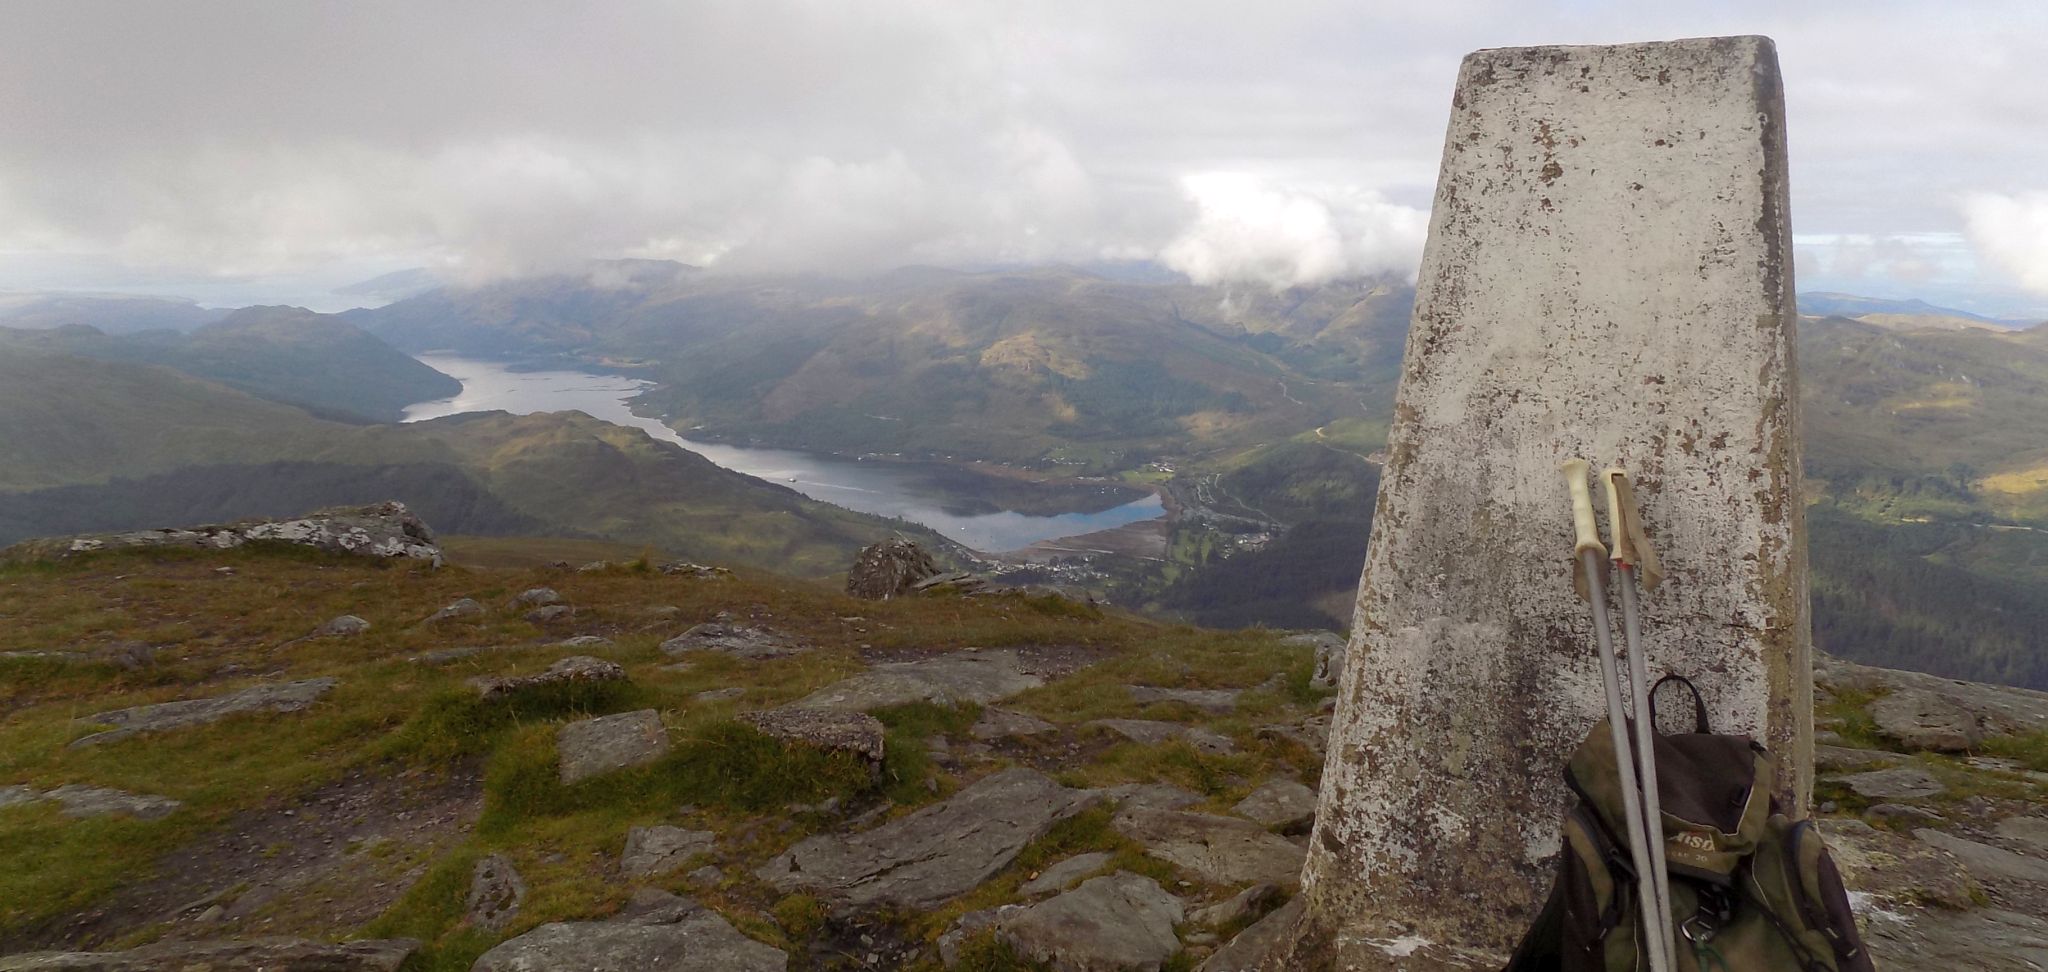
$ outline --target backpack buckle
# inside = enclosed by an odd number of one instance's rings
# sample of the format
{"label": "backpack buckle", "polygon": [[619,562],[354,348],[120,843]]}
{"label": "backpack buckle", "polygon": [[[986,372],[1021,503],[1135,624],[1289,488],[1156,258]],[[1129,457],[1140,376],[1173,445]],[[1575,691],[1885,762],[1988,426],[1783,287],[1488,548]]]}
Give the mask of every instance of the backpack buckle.
{"label": "backpack buckle", "polygon": [[1718,932],[1718,928],[1703,910],[1686,919],[1680,926],[1680,932],[1687,940],[1695,945],[1704,945],[1712,940]]}

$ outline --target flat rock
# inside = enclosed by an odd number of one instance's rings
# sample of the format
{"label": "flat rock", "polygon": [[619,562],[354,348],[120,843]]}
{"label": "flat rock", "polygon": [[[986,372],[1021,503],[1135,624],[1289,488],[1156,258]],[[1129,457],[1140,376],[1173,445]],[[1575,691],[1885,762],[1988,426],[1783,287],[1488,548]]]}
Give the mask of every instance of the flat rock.
{"label": "flat rock", "polygon": [[527,892],[527,886],[511,860],[503,854],[491,854],[477,861],[472,870],[472,880],[466,901],[466,921],[475,926],[494,931],[502,929],[517,917]]}
{"label": "flat rock", "polygon": [[607,772],[657,761],[669,750],[669,740],[665,728],[655,710],[648,709],[593,718],[563,725],[557,732],[558,767],[561,783],[568,785]]}
{"label": "flat rock", "polygon": [[680,867],[698,854],[708,853],[714,845],[716,834],[710,831],[697,831],[671,826],[634,827],[629,831],[621,861],[621,873],[628,877],[647,877],[667,873]]}
{"label": "flat rock", "polygon": [[1884,692],[1892,696],[1907,691],[1929,692],[1970,713],[1986,735],[2024,734],[2048,729],[2048,693],[1999,685],[1968,682],[1926,674],[1863,666],[1816,652],[1814,656],[1815,683],[1824,690],[1846,689],[1865,692]]}
{"label": "flat rock", "polygon": [[105,712],[90,717],[87,721],[113,728],[73,741],[70,746],[76,748],[120,740],[136,735],[210,723],[239,713],[265,711],[284,713],[305,709],[339,685],[335,678],[317,678],[293,682],[261,684],[220,696],[147,705]]}
{"label": "flat rock", "polygon": [[1123,808],[1140,807],[1158,809],[1177,810],[1202,802],[1201,796],[1178,786],[1161,783],[1126,783],[1095,790],[1106,799]]}
{"label": "flat rock", "polygon": [[2028,816],[2012,817],[1999,821],[1994,830],[2002,838],[2019,842],[2041,853],[2048,854],[2048,817]]}
{"label": "flat rock", "polygon": [[233,941],[166,942],[116,952],[37,952],[0,957],[0,972],[395,972],[419,947],[419,942],[410,939],[366,940],[332,944],[282,937],[266,937]]}
{"label": "flat rock", "polygon": [[1079,887],[1010,916],[1002,921],[1002,937],[1017,951],[1060,972],[1120,972],[1125,969],[1154,972],[1181,947],[1174,928],[1185,915],[1181,901],[1161,888],[1153,879],[1124,871],[1084,881]]}
{"label": "flat rock", "polygon": [[1317,805],[1317,792],[1294,780],[1276,779],[1264,784],[1233,807],[1233,812],[1283,833],[1304,833],[1313,822]]}
{"label": "flat rock", "polygon": [[669,905],[637,897],[626,915],[608,922],[552,922],[495,946],[477,959],[470,972],[786,972],[787,953],[746,937],[719,915],[692,902],[669,895]]}
{"label": "flat rock", "polygon": [[609,639],[598,635],[578,635],[552,643],[549,647],[564,649],[586,649],[612,646],[613,642]]}
{"label": "flat rock", "polygon": [[565,604],[553,604],[536,608],[527,612],[523,617],[528,622],[535,625],[544,625],[570,618],[574,615],[573,608]]}
{"label": "flat rock", "polygon": [[1909,688],[1896,690],[1872,702],[1867,709],[1879,731],[1910,749],[1943,752],[1966,752],[1981,742],[1982,735],[1976,715],[1946,695],[1926,690]]}
{"label": "flat rock", "polygon": [[1270,884],[1257,884],[1246,888],[1229,898],[1193,912],[1189,920],[1194,924],[1215,928],[1219,928],[1257,916],[1283,894],[1279,888]]}
{"label": "flat rock", "polygon": [[1325,753],[1330,732],[1331,718],[1329,714],[1320,714],[1308,718],[1297,724],[1264,725],[1255,732],[1259,737],[1267,739],[1284,740],[1298,744],[1319,756]]}
{"label": "flat rock", "polygon": [[1928,844],[1869,826],[1854,819],[1822,818],[1817,824],[1849,890],[1897,904],[1930,904],[1957,909],[1973,907],[1980,888],[1956,857]]}
{"label": "flat rock", "polygon": [[1283,943],[1291,940],[1306,903],[1305,896],[1299,895],[1242,931],[1226,945],[1213,954],[1198,967],[1198,972],[1254,972],[1260,968],[1265,959]]}
{"label": "flat rock", "polygon": [[1117,734],[1131,741],[1146,745],[1158,745],[1178,739],[1184,740],[1200,752],[1215,755],[1227,755],[1235,752],[1235,744],[1229,738],[1203,727],[1163,721],[1134,719],[1100,719],[1082,723],[1083,728],[1095,727]]}
{"label": "flat rock", "polygon": [[1872,799],[1888,800],[1907,800],[1928,798],[1944,792],[1945,786],[1924,770],[1915,767],[1904,766],[1828,778],[1834,782],[1842,783],[1861,796]]}
{"label": "flat rock", "polygon": [[1046,868],[1019,888],[1019,894],[1028,897],[1062,891],[1077,881],[1107,866],[1114,855],[1107,852],[1089,852],[1067,858]]}
{"label": "flat rock", "polygon": [[1327,630],[1290,635],[1282,639],[1282,644],[1310,646],[1316,651],[1311,677],[1311,685],[1322,688],[1334,688],[1342,672],[1348,642],[1342,635]]}
{"label": "flat rock", "polygon": [[990,707],[983,710],[981,716],[969,731],[974,738],[986,741],[1032,736],[1056,731],[1057,727],[1052,723],[1028,714]]}
{"label": "flat rock", "polygon": [[431,625],[454,621],[478,619],[483,616],[484,610],[481,604],[472,598],[464,597],[450,603],[422,620],[420,624]]}
{"label": "flat rock", "polygon": [[886,728],[878,719],[865,713],[830,709],[811,709],[786,706],[780,708],[743,713],[739,719],[765,734],[787,742],[828,750],[853,753],[869,763],[879,765],[884,759]]}
{"label": "flat rock", "polygon": [[1916,909],[1868,916],[1863,934],[1877,968],[1889,972],[1943,969],[1973,972],[2037,972],[2048,967],[2048,919],[2000,909],[1978,907],[1963,912],[1940,909]]}
{"label": "flat rock", "polygon": [[63,815],[76,818],[115,814],[146,820],[162,819],[182,807],[180,801],[162,796],[131,793],[116,789],[74,784],[60,786],[44,794],[43,798],[61,803]]}
{"label": "flat rock", "polygon": [[1210,714],[1221,715],[1234,711],[1240,692],[1236,690],[1179,689],[1148,686],[1128,686],[1128,692],[1132,701],[1140,705],[1149,705],[1157,703],[1179,703],[1194,707]]}
{"label": "flat rock", "polygon": [[1914,836],[1926,843],[1952,854],[1979,881],[2006,880],[2048,884],[2048,861],[1928,828],[1914,830]]}
{"label": "flat rock", "polygon": [[1143,845],[1147,854],[1173,864],[1209,883],[1231,885],[1266,883],[1291,887],[1298,883],[1305,855],[1303,849],[1249,821],[1232,817],[1144,808],[1124,808],[1112,820],[1116,830]]}
{"label": "flat rock", "polygon": [[812,891],[832,900],[839,911],[861,911],[890,906],[929,910],[982,884],[1011,863],[1024,846],[1044,835],[1053,825],[1089,807],[1097,797],[1084,791],[1070,790],[1035,770],[1014,768],[985,777],[946,800],[867,831],[846,836],[820,835],[807,838],[757,871],[759,877],[781,892]]}
{"label": "flat rock", "polygon": [[562,596],[552,588],[544,587],[536,587],[522,592],[514,598],[514,603],[520,606],[529,607],[536,607],[561,604],[564,600]]}
{"label": "flat rock", "polygon": [[324,622],[313,630],[308,637],[315,638],[350,637],[363,634],[370,630],[371,624],[360,617],[350,614],[344,614]]}
{"label": "flat rock", "polygon": [[697,625],[662,643],[661,650],[670,656],[679,656],[696,651],[713,651],[753,660],[781,657],[810,650],[809,646],[768,628],[739,625],[723,621],[713,621]]}
{"label": "flat rock", "polygon": [[819,690],[792,704],[797,707],[850,709],[863,711],[923,701],[941,705],[988,704],[1043,685],[1045,679],[1025,671],[1017,652],[1006,650],[960,651],[929,659],[879,664],[869,670]]}
{"label": "flat rock", "polygon": [[706,703],[735,700],[744,697],[748,689],[738,686],[710,690],[696,693],[692,696],[693,702]]}
{"label": "flat rock", "polygon": [[626,681],[626,671],[616,663],[587,656],[572,656],[555,661],[543,672],[526,676],[476,679],[471,683],[477,690],[482,701],[491,701],[505,698],[523,691],[575,684],[593,684]]}
{"label": "flat rock", "polygon": [[1863,769],[1897,763],[1902,757],[1898,754],[1881,751],[1850,748],[1835,745],[1817,744],[1815,748],[1815,767],[1817,771],[1832,772]]}
{"label": "flat rock", "polygon": [[32,802],[41,799],[41,794],[34,789],[25,785],[0,786],[0,808]]}
{"label": "flat rock", "polygon": [[431,650],[412,657],[411,661],[418,664],[441,665],[491,652],[504,650],[505,646],[499,645],[487,646],[464,646],[452,648]]}

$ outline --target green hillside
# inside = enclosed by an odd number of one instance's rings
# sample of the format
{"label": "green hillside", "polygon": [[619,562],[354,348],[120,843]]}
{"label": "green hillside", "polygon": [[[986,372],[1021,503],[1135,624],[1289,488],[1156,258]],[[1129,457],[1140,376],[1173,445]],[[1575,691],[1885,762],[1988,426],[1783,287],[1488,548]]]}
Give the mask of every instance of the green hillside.
{"label": "green hillside", "polygon": [[252,307],[238,310],[185,334],[165,330],[116,336],[78,325],[38,331],[0,330],[0,356],[32,350],[138,364],[160,364],[271,400],[304,406],[313,412],[347,420],[397,420],[408,403],[455,395],[461,384],[336,317],[289,307]]}
{"label": "green hillside", "polygon": [[284,515],[319,506],[401,499],[451,532],[550,535],[619,541],[685,559],[761,567],[806,577],[842,571],[859,547],[896,532],[915,537],[940,550],[948,545],[924,529],[820,504],[790,490],[719,468],[698,456],[576,412],[512,416],[501,412],[469,414],[402,426],[362,426],[333,422],[163,368],[36,353],[0,355],[0,426],[27,431],[0,441],[0,542],[56,533],[152,527],[265,514]]}

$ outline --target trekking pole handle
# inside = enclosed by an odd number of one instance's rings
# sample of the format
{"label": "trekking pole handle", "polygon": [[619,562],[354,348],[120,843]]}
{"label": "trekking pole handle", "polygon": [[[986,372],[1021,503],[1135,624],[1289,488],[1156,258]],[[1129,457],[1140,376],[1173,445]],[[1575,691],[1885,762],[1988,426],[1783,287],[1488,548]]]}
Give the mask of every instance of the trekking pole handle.
{"label": "trekking pole handle", "polygon": [[1626,472],[1618,468],[1609,468],[1603,472],[1600,478],[1604,483],[1609,514],[1609,541],[1612,559],[1624,565],[1633,565],[1636,559],[1631,543],[1629,519],[1635,514]]}
{"label": "trekking pole handle", "polygon": [[1597,552],[1603,560],[1607,557],[1607,550],[1600,541],[1588,484],[1590,465],[1585,459],[1571,458],[1561,464],[1571,496],[1576,537],[1575,554],[1582,555],[1589,551]]}

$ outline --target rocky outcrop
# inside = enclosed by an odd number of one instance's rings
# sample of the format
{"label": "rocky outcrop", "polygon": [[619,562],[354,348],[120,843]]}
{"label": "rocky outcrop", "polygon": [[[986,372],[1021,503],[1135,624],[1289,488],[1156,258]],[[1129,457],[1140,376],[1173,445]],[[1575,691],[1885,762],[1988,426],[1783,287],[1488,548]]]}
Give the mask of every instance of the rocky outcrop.
{"label": "rocky outcrop", "polygon": [[918,582],[940,574],[940,570],[930,555],[913,542],[897,538],[891,538],[865,547],[858,554],[848,574],[846,593],[852,596],[873,599],[888,599],[909,594]]}
{"label": "rocky outcrop", "polygon": [[444,558],[432,530],[403,504],[395,501],[359,507],[340,507],[321,510],[290,520],[248,520],[225,524],[147,530],[30,540],[0,551],[0,560],[61,558],[94,551],[157,547],[204,549],[229,549],[260,541],[300,545],[339,554],[425,560],[439,567]]}
{"label": "rocky outcrop", "polygon": [[1291,886],[1298,882],[1304,858],[1304,850],[1244,819],[1189,812],[1126,807],[1113,820],[1114,829],[1144,846],[1147,855],[1166,861],[1209,883],[1227,885],[1262,883]]}
{"label": "rocky outcrop", "polygon": [[1058,728],[1047,721],[1028,714],[990,707],[983,710],[979,718],[969,731],[976,740],[991,741],[1012,738],[1023,738],[1053,732]]}
{"label": "rocky outcrop", "polygon": [[671,742],[656,710],[648,709],[599,717],[566,724],[557,731],[558,766],[560,782],[570,785],[600,774],[656,761],[668,752]]}
{"label": "rocky outcrop", "polygon": [[1180,689],[1149,686],[1129,686],[1127,690],[1133,703],[1143,706],[1159,703],[1175,703],[1190,706],[1212,715],[1227,715],[1235,709],[1240,692],[1236,690],[1210,689]]}
{"label": "rocky outcrop", "polygon": [[1183,740],[1199,751],[1213,755],[1228,755],[1235,752],[1235,745],[1231,739],[1204,727],[1164,721],[1133,719],[1100,719],[1082,723],[1083,728],[1096,728],[1108,731],[1134,742],[1146,745],[1158,745],[1178,739]]}
{"label": "rocky outcrop", "polygon": [[1984,738],[1978,717],[1966,707],[1941,694],[1920,689],[1902,689],[1888,694],[1872,703],[1867,709],[1879,731],[1909,749],[1942,752],[1966,752],[1976,747]]}
{"label": "rocky outcrop", "polygon": [[941,705],[982,704],[998,701],[1044,684],[1044,678],[1026,671],[1016,651],[1002,649],[983,651],[964,650],[925,660],[879,664],[867,671],[821,689],[791,704],[796,707],[866,710],[923,701]]}
{"label": "rocky outcrop", "polygon": [[2048,693],[2006,686],[1965,682],[1936,676],[1860,665],[1816,653],[1814,667],[1815,684],[1825,691],[1850,690],[1897,695],[1903,693],[1923,693],[1964,712],[1983,735],[2013,735],[2048,730]]}
{"label": "rocky outcrop", "polygon": [[1184,917],[1183,903],[1149,878],[1122,871],[1083,882],[1080,886],[1004,919],[1002,937],[1020,954],[1062,972],[1154,972],[1181,948],[1174,928]]}
{"label": "rocky outcrop", "polygon": [[1284,833],[1305,833],[1313,822],[1318,796],[1315,791],[1294,780],[1276,779],[1264,784],[1233,807],[1233,811],[1266,827]]}
{"label": "rocky outcrop", "polygon": [[544,671],[535,675],[476,679],[470,684],[477,689],[481,701],[494,701],[528,690],[580,684],[587,685],[626,681],[626,671],[618,663],[586,656],[571,656],[556,661]]}
{"label": "rocky outcrop", "polygon": [[717,836],[712,831],[694,831],[672,826],[633,827],[629,832],[621,859],[621,874],[627,877],[649,877],[661,875],[678,869],[695,856],[710,852]]}
{"label": "rocky outcrop", "polygon": [[462,621],[478,619],[484,615],[483,605],[471,598],[464,597],[450,603],[422,620],[421,625],[435,625],[453,621]]}
{"label": "rocky outcrop", "polygon": [[790,706],[741,714],[740,719],[766,735],[790,743],[822,749],[828,752],[848,752],[877,769],[884,759],[886,728],[877,718],[862,712]]}
{"label": "rocky outcrop", "polygon": [[0,807],[37,801],[49,801],[59,803],[66,817],[79,818],[115,814],[146,820],[162,819],[183,806],[180,801],[166,797],[146,794],[137,794],[117,789],[77,784],[66,784],[43,793],[24,785],[0,786]]}
{"label": "rocky outcrop", "polygon": [[1063,891],[1076,882],[1108,866],[1114,855],[1107,852],[1089,852],[1065,859],[1045,869],[1019,888],[1019,895],[1029,897]]}
{"label": "rocky outcrop", "polygon": [[472,870],[472,880],[466,903],[466,919],[471,925],[493,931],[502,929],[517,917],[526,897],[527,886],[511,860],[503,854],[491,854],[477,861]]}
{"label": "rocky outcrop", "polygon": [[265,711],[284,713],[304,710],[337,686],[337,679],[316,678],[286,683],[262,684],[223,696],[177,701],[110,711],[89,717],[87,722],[112,728],[73,741],[70,745],[75,748],[97,745],[138,735],[209,723],[239,713]]}
{"label": "rocky outcrop", "polygon": [[659,891],[642,891],[618,919],[599,922],[558,922],[543,925],[486,951],[471,968],[471,972],[652,972],[785,972],[787,953],[744,936],[721,916],[692,901]]}
{"label": "rocky outcrop", "polygon": [[1346,656],[1347,642],[1343,636],[1334,632],[1320,631],[1290,635],[1282,639],[1283,644],[1308,646],[1314,648],[1315,656],[1311,676],[1311,685],[1322,688],[1334,688],[1341,674]]}
{"label": "rocky outcrop", "polygon": [[358,636],[369,631],[371,626],[365,619],[351,614],[343,614],[329,620],[314,629],[307,637],[316,639],[321,638],[334,638]]}
{"label": "rocky outcrop", "polygon": [[826,898],[838,912],[870,911],[884,907],[931,909],[975,888],[1009,865],[1026,845],[1044,835],[1053,825],[1089,807],[1096,797],[1084,791],[1070,790],[1034,770],[1020,768],[1000,771],[971,785],[945,801],[870,830],[848,836],[822,835],[807,838],[757,871],[760,878],[781,892],[809,891]]}
{"label": "rocky outcrop", "polygon": [[775,658],[807,651],[810,647],[778,632],[765,628],[735,624],[724,620],[717,620],[694,626],[683,633],[662,643],[661,650],[672,657],[679,657],[695,651],[713,651],[751,660]]}
{"label": "rocky outcrop", "polygon": [[39,952],[0,957],[0,972],[395,972],[419,947],[417,940],[370,940],[331,944],[288,938],[275,937],[236,941],[166,942],[118,952]]}

